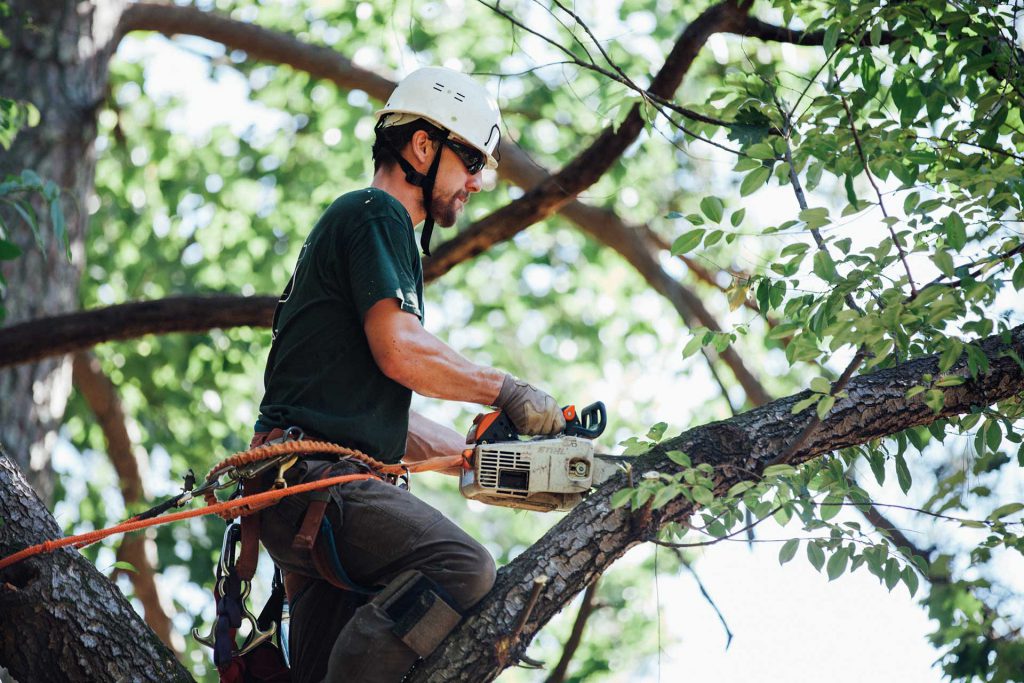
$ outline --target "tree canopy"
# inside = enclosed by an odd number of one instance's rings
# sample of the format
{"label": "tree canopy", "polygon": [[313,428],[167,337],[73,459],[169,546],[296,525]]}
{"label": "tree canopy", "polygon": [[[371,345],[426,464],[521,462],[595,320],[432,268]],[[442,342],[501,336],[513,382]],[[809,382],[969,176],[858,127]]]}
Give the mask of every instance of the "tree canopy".
{"label": "tree canopy", "polygon": [[[670,546],[669,572],[695,562],[690,547],[756,539],[762,519],[785,525],[778,561],[804,560],[830,578],[866,571],[891,591],[901,583],[928,609],[943,671],[951,680],[1024,681],[1021,605],[1011,577],[1022,561],[1022,358],[1024,79],[1019,2],[908,0],[657,2],[294,2],[208,1],[191,4],[11,0],[0,22],[0,255],[5,320],[0,335],[0,439],[6,452],[0,472],[0,557],[56,532],[43,506],[55,512],[65,531],[109,525],[180,489],[182,477],[245,447],[258,404],[273,307],[308,230],[335,196],[368,183],[374,111],[400,77],[421,64],[441,64],[474,74],[495,94],[504,113],[500,164],[455,231],[436,231],[427,276],[427,326],[468,355],[537,382],[565,402],[604,399],[613,418],[609,443],[639,460],[559,520],[466,507],[449,484],[425,479],[421,491],[489,545],[502,566],[494,592],[413,675],[413,680],[489,680],[517,661],[540,630],[589,585],[582,607],[551,625],[558,635],[539,645],[566,658],[547,680],[601,680],[615,647],[632,647],[638,662],[655,651],[642,619],[628,609],[625,590],[650,590],[613,563],[637,544]],[[86,559],[111,572],[182,666],[134,627],[106,636],[117,644],[137,642],[165,677],[212,679],[205,653],[184,633],[212,615],[207,587],[221,531],[219,521],[192,522],[84,550]],[[31,681],[64,661],[42,661],[14,637],[38,627],[59,596],[38,577],[93,571],[69,552],[0,577],[0,666]],[[439,419],[467,426],[478,406],[416,404]],[[619,629],[581,631],[597,600],[618,615]],[[170,49],[188,52],[170,72],[158,70]],[[20,595],[33,595],[44,608],[26,612]],[[536,575],[549,581],[530,601]],[[23,475],[43,498],[32,504]]]}

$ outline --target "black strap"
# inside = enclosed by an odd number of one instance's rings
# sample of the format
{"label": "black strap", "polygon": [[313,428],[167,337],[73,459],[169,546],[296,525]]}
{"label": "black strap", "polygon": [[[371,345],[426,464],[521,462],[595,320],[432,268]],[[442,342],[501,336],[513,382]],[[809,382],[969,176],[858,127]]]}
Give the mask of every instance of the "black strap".
{"label": "black strap", "polygon": [[257,626],[260,631],[267,631],[272,623],[277,623],[279,633],[282,616],[285,597],[285,592],[282,573],[280,567],[275,565],[271,594],[257,619]]}
{"label": "black strap", "polygon": [[444,143],[449,137],[449,131],[444,130],[435,155],[423,185],[423,201],[426,217],[421,236],[421,247],[425,256],[430,256],[429,246],[434,224],[434,219],[432,213],[432,196],[443,148]]}

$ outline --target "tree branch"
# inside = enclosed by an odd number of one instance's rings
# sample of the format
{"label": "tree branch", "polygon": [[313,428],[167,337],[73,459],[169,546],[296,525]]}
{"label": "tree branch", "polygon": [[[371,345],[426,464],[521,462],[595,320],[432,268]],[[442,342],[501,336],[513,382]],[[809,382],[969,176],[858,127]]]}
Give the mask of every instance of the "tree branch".
{"label": "tree branch", "polygon": [[[144,484],[128,432],[124,413],[115,387],[103,372],[98,361],[91,353],[77,352],[73,359],[73,381],[95,415],[107,442],[107,453],[119,479],[121,491],[126,507],[145,500]],[[144,617],[147,624],[166,645],[177,652],[173,642],[171,617],[164,610],[155,580],[156,572],[147,554],[147,539],[144,531],[124,535],[117,552],[117,559],[131,564],[136,571],[126,573],[144,609]]]}
{"label": "tree branch", "polygon": [[597,587],[600,579],[596,578],[586,589],[570,634],[565,643],[562,654],[558,662],[543,683],[564,683],[569,665],[578,648],[582,641],[582,637],[585,626],[590,617],[597,608],[596,599]]}
{"label": "tree branch", "polygon": [[[741,35],[768,41],[788,43],[805,46],[820,46],[824,44],[825,31],[818,31],[808,32],[786,28],[768,23],[753,17],[747,17],[742,27],[734,33]],[[888,45],[896,40],[896,36],[890,32],[884,30],[877,45]],[[866,33],[861,39],[858,44],[862,46],[869,46],[873,44]],[[845,42],[841,36],[839,43]]]}
{"label": "tree branch", "polygon": [[100,342],[129,339],[147,334],[177,332],[203,332],[213,328],[228,328],[240,326],[270,326],[277,297],[243,297],[228,295],[173,297],[152,301],[130,303],[56,316],[14,325],[0,331],[0,368],[88,348]]}
{"label": "tree branch", "polygon": [[[550,578],[549,587],[537,602],[519,647],[525,648],[530,638],[574,597],[572,587],[588,584],[631,547],[651,537],[664,523],[687,520],[698,507],[679,497],[657,511],[612,509],[610,495],[628,484],[624,473],[605,483],[513,562],[500,570],[494,590],[410,679],[410,683],[445,680],[486,681],[500,673],[493,651],[478,646],[507,631],[530,591],[530,578],[540,572]],[[924,374],[938,375],[938,355],[927,356],[851,380],[847,387],[848,397],[840,399],[828,417],[794,454],[791,462],[800,463],[827,453],[889,435],[1020,395],[1024,388],[1024,373],[1008,351],[1024,355],[1024,325],[1010,331],[1008,346],[997,335],[978,342],[990,361],[990,372],[976,378],[969,378],[964,357],[949,372],[968,378],[961,386],[940,388],[946,397],[943,408],[935,413],[919,397],[905,398],[908,388],[924,382]],[[813,410],[791,415],[792,405],[810,394],[804,391],[728,420],[696,428],[663,442],[634,464],[634,471],[678,472],[678,467],[663,454],[673,449],[688,453],[694,465],[709,463],[715,468],[715,489],[719,494],[740,481],[755,479],[758,471],[777,457],[812,418]]]}
{"label": "tree branch", "polygon": [[[424,261],[424,280],[432,280],[442,275],[458,264],[480,253],[494,244],[509,239],[526,227],[552,214],[600,178],[635,140],[644,126],[642,103],[636,103],[621,123],[607,127],[588,148],[556,174],[545,179],[516,200],[470,226],[456,237],[438,247],[432,256]],[[725,0],[705,11],[685,29],[652,82],[649,91],[659,97],[671,97],[680,84],[700,50],[711,35],[739,26],[750,5],[745,0]]]}

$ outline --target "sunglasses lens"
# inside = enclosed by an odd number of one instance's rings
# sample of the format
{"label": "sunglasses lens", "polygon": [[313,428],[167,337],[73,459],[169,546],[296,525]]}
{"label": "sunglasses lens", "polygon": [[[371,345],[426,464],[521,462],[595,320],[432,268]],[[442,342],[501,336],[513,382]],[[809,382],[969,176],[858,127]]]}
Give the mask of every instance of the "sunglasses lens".
{"label": "sunglasses lens", "polygon": [[460,159],[470,174],[476,174],[484,167],[485,163],[484,155],[475,149],[454,141],[449,140],[447,143],[449,147]]}

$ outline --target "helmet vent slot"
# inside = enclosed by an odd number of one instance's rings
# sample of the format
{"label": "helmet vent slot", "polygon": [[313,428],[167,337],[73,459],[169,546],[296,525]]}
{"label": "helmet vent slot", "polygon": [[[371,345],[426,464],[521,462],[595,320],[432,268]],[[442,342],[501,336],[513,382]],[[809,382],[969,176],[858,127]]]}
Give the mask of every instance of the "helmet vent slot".
{"label": "helmet vent slot", "polygon": [[439,92],[443,92],[444,91],[444,87],[442,84],[435,82],[433,86],[433,89]]}
{"label": "helmet vent slot", "polygon": [[453,98],[457,101],[461,103],[465,100],[465,96],[461,93],[455,92]]}

